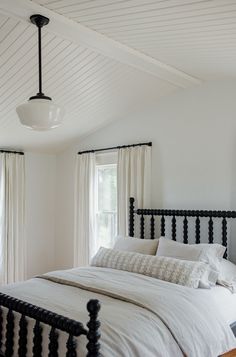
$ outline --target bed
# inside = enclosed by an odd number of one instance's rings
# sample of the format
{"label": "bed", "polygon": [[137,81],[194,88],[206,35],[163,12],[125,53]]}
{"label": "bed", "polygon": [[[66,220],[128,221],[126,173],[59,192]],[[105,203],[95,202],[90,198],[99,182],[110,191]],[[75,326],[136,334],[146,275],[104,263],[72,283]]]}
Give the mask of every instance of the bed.
{"label": "bed", "polygon": [[[142,275],[108,268],[90,267],[51,272],[28,281],[7,286],[1,289],[0,298],[0,356],[80,356],[97,357],[101,355],[107,357],[172,356],[215,357],[236,348],[236,339],[233,334],[236,323],[236,295],[223,287],[217,286],[211,290],[191,289]],[[143,209],[134,209],[134,198],[130,198],[129,236],[134,236],[138,220],[141,240],[148,234],[151,239],[157,238],[157,224],[163,237],[168,231],[174,241],[178,237],[178,225],[182,224],[184,244],[194,237],[197,244],[201,242],[201,220],[207,220],[207,230],[209,243],[214,243],[216,222],[220,220],[222,244],[227,248],[227,225],[230,219],[236,218],[236,211],[206,211]],[[227,249],[224,256],[227,257]]]}

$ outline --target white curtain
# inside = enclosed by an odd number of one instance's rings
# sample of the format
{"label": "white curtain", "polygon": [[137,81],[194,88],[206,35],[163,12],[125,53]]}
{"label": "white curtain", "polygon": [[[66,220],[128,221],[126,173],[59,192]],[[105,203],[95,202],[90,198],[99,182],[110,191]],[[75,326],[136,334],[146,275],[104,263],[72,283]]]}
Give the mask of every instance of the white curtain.
{"label": "white curtain", "polygon": [[91,257],[96,253],[95,250],[96,245],[95,242],[94,226],[95,216],[95,153],[86,153],[88,154],[77,155],[76,161],[75,184],[75,225],[74,248],[74,266],[83,266],[88,265]]}
{"label": "white curtain", "polygon": [[24,230],[25,216],[25,174],[24,155],[5,153],[0,153],[0,283],[5,284],[20,281],[25,279],[26,267],[26,247]]}
{"label": "white curtain", "polygon": [[118,178],[117,176],[118,184],[118,234],[123,235],[128,235],[129,211],[129,197],[135,197],[135,203],[137,208],[150,208],[151,192],[151,146],[143,145],[144,146],[139,146],[119,149],[118,154]]}

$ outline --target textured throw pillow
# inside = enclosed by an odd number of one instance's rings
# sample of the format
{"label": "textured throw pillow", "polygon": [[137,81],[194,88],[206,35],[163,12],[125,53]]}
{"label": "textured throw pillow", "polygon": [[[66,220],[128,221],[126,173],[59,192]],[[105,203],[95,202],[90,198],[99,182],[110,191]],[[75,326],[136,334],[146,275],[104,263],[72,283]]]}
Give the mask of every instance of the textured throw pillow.
{"label": "textured throw pillow", "polygon": [[117,236],[116,239],[113,249],[124,251],[136,252],[138,253],[150,255],[155,255],[157,250],[158,243],[158,239],[143,239],[131,237],[125,236],[127,237],[121,236]]}
{"label": "textured throw pillow", "polygon": [[201,279],[207,271],[207,264],[201,262],[197,262],[182,260],[171,258],[146,255],[137,253],[120,251],[101,247],[97,253],[93,258],[91,264],[93,266],[116,269],[145,275],[162,280],[192,288],[198,288]]}
{"label": "textured throw pillow", "polygon": [[159,240],[158,249],[156,255],[159,256],[163,256],[193,261],[201,261],[209,265],[209,273],[207,279],[206,276],[202,282],[202,287],[207,287],[208,284],[212,286],[215,285],[219,274],[221,261],[226,248],[219,244],[187,244],[181,243],[167,239],[168,238],[161,237]]}
{"label": "textured throw pillow", "polygon": [[220,264],[220,270],[219,275],[217,281],[218,284],[224,286],[228,288],[234,293],[236,293],[236,265],[229,261],[225,259],[223,259]]}

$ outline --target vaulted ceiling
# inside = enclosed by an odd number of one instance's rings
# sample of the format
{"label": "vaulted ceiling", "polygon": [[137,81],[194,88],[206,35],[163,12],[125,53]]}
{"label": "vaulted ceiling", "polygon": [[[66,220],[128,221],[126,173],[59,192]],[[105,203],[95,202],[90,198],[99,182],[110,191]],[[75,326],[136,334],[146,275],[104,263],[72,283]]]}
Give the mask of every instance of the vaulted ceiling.
{"label": "vaulted ceiling", "polygon": [[[0,0],[0,147],[54,152],[65,148],[71,141],[84,136],[111,121],[123,118],[133,111],[177,90],[195,85],[207,80],[236,77],[236,49],[235,45],[236,29],[236,1],[230,0],[35,0]],[[37,38],[36,29],[28,20],[33,13],[40,13],[50,18],[50,23],[43,31],[43,58],[44,92],[66,108],[66,117],[62,126],[49,132],[36,132],[25,129],[19,123],[15,111],[16,106],[26,100],[37,92]]]}

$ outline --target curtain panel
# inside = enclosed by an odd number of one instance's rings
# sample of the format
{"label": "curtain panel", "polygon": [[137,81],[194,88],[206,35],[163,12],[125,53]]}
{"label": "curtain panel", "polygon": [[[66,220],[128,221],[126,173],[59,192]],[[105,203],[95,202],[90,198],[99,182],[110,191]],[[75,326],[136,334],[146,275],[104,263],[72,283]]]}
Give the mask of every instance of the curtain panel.
{"label": "curtain panel", "polygon": [[92,256],[96,253],[95,234],[95,194],[95,153],[86,153],[88,154],[77,155],[76,161],[75,180],[75,205],[74,250],[74,266],[83,266],[88,265]]}
{"label": "curtain panel", "polygon": [[24,280],[26,277],[26,248],[24,227],[25,223],[25,170],[24,155],[5,153],[0,153],[0,284],[6,284]]}
{"label": "curtain panel", "polygon": [[118,234],[123,235],[128,235],[129,203],[129,197],[134,197],[138,207],[141,208],[147,208],[151,206],[151,146],[143,145],[144,146],[131,147],[119,149],[118,154],[118,174],[117,172],[118,188]]}

